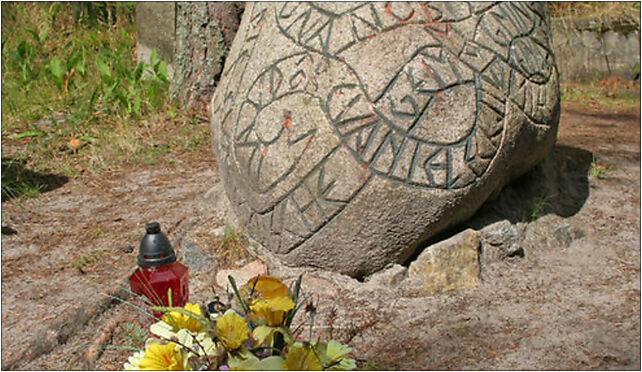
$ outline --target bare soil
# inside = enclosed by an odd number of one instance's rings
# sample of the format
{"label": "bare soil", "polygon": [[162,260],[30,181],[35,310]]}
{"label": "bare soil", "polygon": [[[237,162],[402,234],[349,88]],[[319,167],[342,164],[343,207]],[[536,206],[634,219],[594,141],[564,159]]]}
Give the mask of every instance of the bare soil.
{"label": "bare soil", "polygon": [[[317,302],[316,331],[351,344],[361,367],[396,369],[640,369],[640,110],[595,109],[564,101],[556,152],[569,157],[589,154],[604,171],[600,177],[588,175],[590,164],[581,159],[587,191],[571,214],[540,216],[525,228],[532,233],[524,243],[526,255],[487,263],[482,269],[482,280],[476,289],[422,297],[397,288],[374,290],[365,283],[336,276],[336,285],[310,284],[308,288]],[[125,332],[125,324],[141,320],[140,313],[104,294],[127,297],[117,285],[126,285],[125,279],[133,270],[145,222],[158,220],[181,256],[184,252],[186,239],[214,260],[191,272],[191,300],[202,301],[210,298],[220,264],[211,249],[216,239],[216,229],[224,225],[227,214],[221,200],[219,181],[213,154],[205,144],[197,155],[168,157],[153,165],[142,165],[80,177],[31,199],[14,199],[2,203],[2,369],[121,369],[131,351],[116,348],[127,343],[134,345]],[[583,230],[583,234],[566,247],[538,239],[537,230],[548,221],[564,221]]]}

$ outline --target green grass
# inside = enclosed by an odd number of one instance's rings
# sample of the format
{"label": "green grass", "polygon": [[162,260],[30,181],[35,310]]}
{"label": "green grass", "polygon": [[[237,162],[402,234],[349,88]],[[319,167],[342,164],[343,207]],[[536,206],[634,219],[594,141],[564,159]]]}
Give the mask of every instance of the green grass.
{"label": "green grass", "polygon": [[92,250],[89,254],[81,256],[74,258],[71,262],[71,266],[74,267],[83,273],[85,272],[93,266],[98,262],[100,257],[104,252],[103,250]]}
{"label": "green grass", "polygon": [[596,108],[610,108],[633,109],[640,107],[640,87],[639,82],[628,82],[623,79],[614,77],[588,83],[564,83],[560,84],[561,97],[562,101],[576,102],[584,106]]}
{"label": "green grass", "polygon": [[[199,113],[181,109],[169,102],[167,72],[164,62],[154,53],[147,63],[137,63],[136,58],[136,30],[133,3],[92,2],[78,3],[34,3],[2,2],[2,156],[23,162],[23,170],[43,174],[54,173],[73,178],[83,174],[128,164],[154,164],[167,155],[194,151],[207,142],[208,126]],[[11,182],[3,176],[3,201],[5,193],[18,197],[38,194],[38,185]]]}
{"label": "green grass", "polygon": [[531,222],[536,220],[544,216],[550,212],[552,208],[552,206],[550,202],[551,196],[545,195],[540,195],[528,201],[522,211],[522,215],[521,222]]}

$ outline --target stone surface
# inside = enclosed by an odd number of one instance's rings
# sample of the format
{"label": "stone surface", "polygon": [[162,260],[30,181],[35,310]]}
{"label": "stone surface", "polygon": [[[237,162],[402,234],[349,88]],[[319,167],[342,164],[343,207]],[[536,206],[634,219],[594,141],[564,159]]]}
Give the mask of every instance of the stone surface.
{"label": "stone surface", "polygon": [[584,237],[585,233],[582,229],[569,223],[559,216],[550,214],[529,223],[525,231],[522,243],[527,249],[542,249],[546,248],[553,249],[566,249],[570,247],[573,242]]}
{"label": "stone surface", "polygon": [[234,278],[237,285],[239,287],[247,283],[252,278],[257,275],[264,275],[268,274],[268,269],[264,262],[260,260],[255,260],[238,269],[231,269],[219,270],[216,276],[216,283],[223,288],[227,288],[230,286],[228,276],[230,275]]}
{"label": "stone surface", "polygon": [[481,231],[481,262],[484,264],[496,260],[514,256],[524,256],[524,250],[520,243],[519,234],[516,228],[507,220],[503,220],[484,227]]}
{"label": "stone surface", "polygon": [[188,267],[190,271],[201,271],[208,268],[212,266],[213,262],[213,258],[212,255],[198,248],[194,243],[184,237],[181,241],[181,246],[182,260],[184,264]]}
{"label": "stone surface", "polygon": [[468,229],[448,239],[427,247],[410,265],[408,271],[408,280],[413,281],[420,280],[423,284],[425,293],[431,294],[450,290],[467,289],[477,287],[480,270],[479,263],[479,231]]}
{"label": "stone surface", "polygon": [[403,266],[398,264],[394,264],[387,268],[375,273],[369,277],[368,282],[380,286],[389,287],[393,287],[400,283],[407,277],[408,273],[408,269]]}
{"label": "stone surface", "polygon": [[138,62],[149,63],[152,50],[156,48],[159,58],[163,57],[168,69],[168,77],[173,76],[174,63],[175,25],[175,2],[137,2],[135,6],[137,31],[137,58]]}
{"label": "stone surface", "polygon": [[549,152],[555,140],[559,115],[559,89],[543,4],[511,3],[494,4],[390,3],[249,3],[225,65],[224,71],[211,105],[213,147],[227,194],[238,217],[251,235],[288,264],[329,268],[354,277],[364,277],[392,263],[404,263],[422,243],[447,228],[470,217],[490,195],[511,179],[526,171]]}
{"label": "stone surface", "polygon": [[[617,19],[599,18],[564,18],[554,19],[551,24],[552,34],[552,46],[557,58],[561,81],[593,80],[597,77],[616,76],[632,79],[639,70],[640,56],[640,42],[639,25],[620,23]],[[638,65],[637,72],[634,66]]]}

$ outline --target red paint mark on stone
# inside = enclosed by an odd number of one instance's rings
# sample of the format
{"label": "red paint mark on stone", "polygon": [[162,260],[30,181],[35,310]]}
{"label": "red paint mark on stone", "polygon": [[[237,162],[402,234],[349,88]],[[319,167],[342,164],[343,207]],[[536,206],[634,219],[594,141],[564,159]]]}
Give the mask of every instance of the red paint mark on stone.
{"label": "red paint mark on stone", "polygon": [[378,117],[376,113],[373,113],[372,115],[363,119],[365,124],[366,123],[369,124],[369,123],[373,123],[377,121]]}
{"label": "red paint mark on stone", "polygon": [[401,22],[399,23],[405,24],[415,15],[415,11],[413,9],[410,14],[407,18],[401,18],[392,13],[391,8],[391,2],[387,2],[386,4],[385,11],[386,13],[399,21]]}
{"label": "red paint mark on stone", "polygon": [[411,20],[415,14],[415,12],[413,9],[410,14],[407,18],[403,19],[400,20],[402,24],[405,24]]}
{"label": "red paint mark on stone", "polygon": [[434,75],[434,70],[426,63],[425,62],[423,58],[421,58],[420,61],[425,68],[426,66],[426,69],[428,69],[430,73]]}
{"label": "red paint mark on stone", "polygon": [[313,139],[313,136],[310,136],[307,141],[303,149],[302,154],[303,155],[309,146]]}
{"label": "red paint mark on stone", "polygon": [[438,91],[436,95],[435,102],[433,108],[436,109],[438,103],[441,98],[442,91]]}
{"label": "red paint mark on stone", "polygon": [[261,155],[261,157],[265,157],[267,154],[268,149],[267,148],[263,148]]}
{"label": "red paint mark on stone", "polygon": [[292,130],[292,120],[290,116],[288,115],[287,115],[282,125],[287,129],[290,130]]}
{"label": "red paint mark on stone", "polygon": [[366,36],[367,39],[371,39],[376,36],[376,33],[373,33]]}

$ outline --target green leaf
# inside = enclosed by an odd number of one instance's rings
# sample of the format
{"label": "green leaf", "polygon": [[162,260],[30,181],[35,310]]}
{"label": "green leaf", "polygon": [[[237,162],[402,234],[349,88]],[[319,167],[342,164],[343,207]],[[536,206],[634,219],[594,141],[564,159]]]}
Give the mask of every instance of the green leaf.
{"label": "green leaf", "polygon": [[249,310],[247,305],[246,305],[239,292],[236,285],[235,280],[231,275],[228,275],[228,281],[229,281],[238,300],[242,308],[244,313],[247,314]]}
{"label": "green leaf", "polygon": [[159,65],[157,74],[158,78],[164,82],[167,82],[167,67],[165,63],[161,60]]}
{"label": "green leaf", "polygon": [[51,72],[54,78],[54,81],[59,85],[63,84],[62,83],[62,79],[65,72],[65,69],[64,69],[60,60],[58,56],[54,56],[51,60],[49,66]]}
{"label": "green leaf", "polygon": [[150,55],[150,63],[152,66],[155,65],[157,57],[157,52],[155,48],[153,48]]}
{"label": "green leaf", "polygon": [[136,95],[134,99],[134,103],[133,107],[134,113],[139,114],[140,112],[141,103],[142,101],[140,95]]}
{"label": "green leaf", "polygon": [[111,77],[111,71],[109,66],[104,62],[102,57],[99,55],[96,59],[95,63],[98,70],[101,74],[102,77]]}
{"label": "green leaf", "polygon": [[40,132],[38,131],[25,131],[23,132],[17,133],[10,136],[10,138],[17,139],[19,139],[27,137],[32,137],[40,135]]}
{"label": "green leaf", "polygon": [[134,82],[138,83],[140,80],[142,76],[143,72],[145,68],[145,64],[143,62],[139,62],[136,67],[133,73],[133,76]]}
{"label": "green leaf", "polygon": [[24,61],[25,60],[29,57],[31,56],[31,46],[26,41],[22,41],[18,46],[16,49],[18,56],[19,54],[20,59]]}
{"label": "green leaf", "polygon": [[67,71],[71,71],[71,69],[76,67],[76,66],[79,62],[82,56],[81,53],[77,52],[76,53],[72,53],[67,59],[66,63]]}
{"label": "green leaf", "polygon": [[39,42],[41,43],[46,39],[48,32],[48,30],[49,26],[47,25],[40,33],[38,36]]}
{"label": "green leaf", "polygon": [[23,29],[31,35],[32,35],[35,40],[38,41],[39,41],[39,36],[36,30],[33,29],[28,27],[23,27]]}
{"label": "green leaf", "polygon": [[82,59],[75,65],[77,73],[84,77],[86,73],[86,63],[84,59]]}

